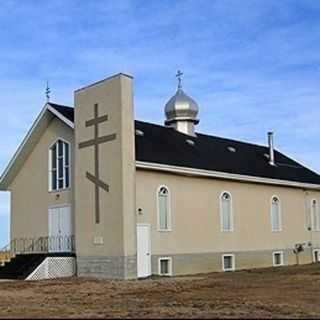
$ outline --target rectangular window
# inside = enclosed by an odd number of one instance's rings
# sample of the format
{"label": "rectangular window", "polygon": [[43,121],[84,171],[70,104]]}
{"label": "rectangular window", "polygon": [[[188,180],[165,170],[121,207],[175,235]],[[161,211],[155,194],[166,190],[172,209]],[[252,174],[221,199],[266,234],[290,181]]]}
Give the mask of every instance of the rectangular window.
{"label": "rectangular window", "polygon": [[159,275],[166,276],[171,276],[172,274],[172,258],[168,257],[163,257],[165,258],[159,258]]}
{"label": "rectangular window", "polygon": [[66,143],[64,144],[65,148],[65,166],[69,166],[69,145]]}
{"label": "rectangular window", "polygon": [[57,174],[56,170],[52,170],[51,175],[51,188],[52,190],[56,190],[57,188]]}
{"label": "rectangular window", "polygon": [[281,251],[277,252],[273,252],[273,266],[282,266],[284,265],[283,256],[283,252]]}
{"label": "rectangular window", "polygon": [[224,232],[232,232],[233,230],[233,226],[232,207],[232,201],[231,194],[227,192],[224,192],[220,197],[220,211],[221,227],[221,231]]}
{"label": "rectangular window", "polygon": [[65,178],[66,188],[70,187],[69,186],[70,175],[69,172],[69,168],[67,168],[69,167],[65,168]]}
{"label": "rectangular window", "polygon": [[158,220],[158,230],[161,231],[171,231],[171,226],[170,199],[169,190],[166,186],[162,186],[158,189],[157,194],[157,200]]}
{"label": "rectangular window", "polygon": [[313,252],[313,262],[318,263],[320,262],[320,249],[314,249]]}
{"label": "rectangular window", "polygon": [[274,196],[272,199],[271,208],[271,220],[272,230],[273,232],[277,232],[282,230],[281,221],[281,210],[280,201],[278,197]]}
{"label": "rectangular window", "polygon": [[160,220],[160,229],[163,230],[167,230],[168,228],[168,216],[167,203],[168,201],[167,196],[164,196],[160,195],[159,198],[159,202]]}
{"label": "rectangular window", "polygon": [[222,267],[223,271],[234,271],[235,269],[235,258],[234,254],[226,254],[222,255]]}
{"label": "rectangular window", "polygon": [[58,142],[58,157],[63,157],[63,143],[60,139]]}
{"label": "rectangular window", "polygon": [[320,211],[318,207],[318,204],[316,200],[312,200],[311,205],[311,218],[312,230],[315,231],[320,231]]}
{"label": "rectangular window", "polygon": [[62,178],[63,180],[63,158],[58,158],[58,171],[59,179]]}

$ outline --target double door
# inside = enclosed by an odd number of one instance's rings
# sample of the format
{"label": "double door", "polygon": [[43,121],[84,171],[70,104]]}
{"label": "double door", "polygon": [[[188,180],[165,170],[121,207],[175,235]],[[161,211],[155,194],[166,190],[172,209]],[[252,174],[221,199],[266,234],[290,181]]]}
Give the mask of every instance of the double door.
{"label": "double door", "polygon": [[62,207],[57,207],[49,208],[49,226],[48,249],[49,252],[71,252],[73,249],[73,232],[71,210],[71,206],[64,206]]}

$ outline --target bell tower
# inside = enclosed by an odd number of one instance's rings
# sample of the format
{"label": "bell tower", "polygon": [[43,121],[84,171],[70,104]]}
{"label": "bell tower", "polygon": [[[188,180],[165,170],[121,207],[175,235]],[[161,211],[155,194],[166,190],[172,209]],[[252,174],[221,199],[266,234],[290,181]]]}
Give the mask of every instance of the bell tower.
{"label": "bell tower", "polygon": [[135,154],[132,77],[122,74],[118,74],[78,90],[75,93],[75,216],[77,263],[79,275],[121,279],[136,278],[137,274],[136,269],[135,194]]}

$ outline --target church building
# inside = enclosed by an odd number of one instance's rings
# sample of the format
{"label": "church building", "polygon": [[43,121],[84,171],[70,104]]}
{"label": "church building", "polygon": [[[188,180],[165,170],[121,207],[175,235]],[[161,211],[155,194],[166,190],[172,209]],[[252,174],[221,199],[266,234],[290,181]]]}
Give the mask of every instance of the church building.
{"label": "church building", "polygon": [[266,145],[258,145],[200,133],[195,129],[200,120],[198,103],[183,91],[179,72],[177,90],[164,106],[164,126],[134,119],[133,77],[120,73],[74,91],[74,107],[64,106],[48,101],[0,178],[0,190],[11,192],[11,211],[10,244],[0,252],[0,278],[40,279],[76,275],[120,279],[146,278],[152,275],[171,276],[312,263],[320,261],[320,176],[274,148],[273,132],[268,133]]}

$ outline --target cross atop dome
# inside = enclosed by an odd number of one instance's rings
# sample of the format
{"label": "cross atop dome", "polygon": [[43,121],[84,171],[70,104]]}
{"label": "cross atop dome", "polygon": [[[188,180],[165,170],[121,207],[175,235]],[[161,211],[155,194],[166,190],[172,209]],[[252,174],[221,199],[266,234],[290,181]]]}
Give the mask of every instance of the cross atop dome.
{"label": "cross atop dome", "polygon": [[178,89],[181,89],[182,87],[182,80],[183,72],[181,70],[177,70],[176,76],[178,80]]}
{"label": "cross atop dome", "polygon": [[165,117],[166,115],[165,125],[175,128],[176,130],[188,135],[195,136],[194,126],[199,123],[197,116],[199,111],[199,107],[197,103],[182,90],[182,80],[183,72],[179,69],[176,74],[176,78],[178,79],[178,87],[176,92],[168,101],[165,106]]}

